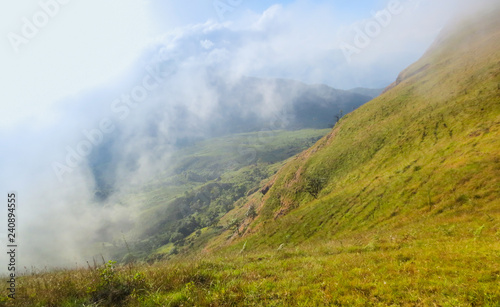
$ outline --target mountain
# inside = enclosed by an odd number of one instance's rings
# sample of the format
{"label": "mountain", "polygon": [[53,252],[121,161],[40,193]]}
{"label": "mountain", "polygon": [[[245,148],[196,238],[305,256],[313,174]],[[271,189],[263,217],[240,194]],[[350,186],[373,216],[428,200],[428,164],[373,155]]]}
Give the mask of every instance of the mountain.
{"label": "mountain", "polygon": [[[157,157],[168,153],[175,155],[178,149],[193,145],[202,140],[240,133],[281,130],[321,129],[330,128],[345,114],[372,100],[370,96],[363,95],[335,89],[325,85],[308,85],[297,81],[281,79],[264,79],[247,77],[235,78],[230,80],[208,71],[204,90],[211,99],[203,108],[189,105],[195,103],[181,100],[194,98],[173,95],[166,98],[153,96],[152,100],[159,99],[161,101],[153,114],[146,114],[142,121],[126,121],[123,125],[119,125],[114,133],[97,147],[89,157],[88,164],[96,183],[96,199],[104,201],[116,190],[120,175],[119,169],[125,169],[132,177],[139,166],[141,158],[145,153],[154,153]],[[182,103],[176,104],[179,99]],[[136,146],[131,144],[141,144]]]}
{"label": "mountain", "polygon": [[[248,230],[261,227],[269,220],[263,233],[245,239],[268,243],[283,240],[289,233],[296,233],[298,241],[335,238],[358,233],[403,227],[402,223],[417,227],[422,235],[429,232],[419,228],[445,223],[487,223],[490,218],[498,215],[500,186],[497,181],[500,176],[500,117],[500,23],[493,12],[463,21],[458,28],[444,30],[435,43],[423,57],[400,74],[397,81],[380,96],[344,117],[327,136],[286,166],[268,183],[269,191],[258,203],[260,217],[249,226]],[[299,231],[305,221],[312,224],[307,232]],[[299,218],[302,223],[291,223]]]}
{"label": "mountain", "polygon": [[[90,304],[141,306],[263,306],[299,305],[352,306],[496,306],[500,300],[499,280],[500,226],[500,10],[496,9],[474,14],[445,28],[422,58],[402,72],[394,83],[381,95],[340,119],[333,129],[310,148],[280,164],[266,165],[253,163],[220,180],[211,178],[209,173],[188,173],[190,159],[183,160],[179,172],[194,182],[201,180],[205,189],[187,192],[183,197],[196,206],[204,200],[209,206],[229,204],[227,213],[204,225],[198,225],[196,215],[187,219],[169,239],[169,243],[154,252],[168,261],[134,262],[133,248],[124,239],[123,250],[131,250],[126,266],[117,266],[113,261],[93,268],[37,274],[19,279],[20,306],[45,305],[79,305]],[[220,193],[222,179],[240,189],[244,197],[235,200]],[[283,135],[264,144],[266,158],[280,151],[278,141]],[[158,225],[156,210],[149,216],[143,214],[143,226]],[[247,179],[252,179],[256,187],[245,191]],[[205,148],[191,152],[192,156],[204,156]],[[161,236],[165,228],[158,227],[152,235]],[[265,144],[277,146],[274,151]],[[156,185],[153,194],[162,188]]]}
{"label": "mountain", "polygon": [[279,127],[286,130],[313,129],[331,128],[336,123],[336,116],[350,112],[370,100],[372,96],[352,92],[334,89],[328,86],[319,84],[309,85],[297,81],[284,79],[265,79],[249,77],[242,77],[237,82],[228,83],[223,79],[215,79],[212,83],[218,93],[219,101],[216,113],[221,121],[213,121],[218,124],[209,128],[217,135],[257,131],[268,128],[274,128],[269,126],[269,119],[279,122]]}
{"label": "mountain", "polygon": [[356,88],[348,90],[350,92],[355,93],[374,98],[380,95],[384,90],[382,87],[382,89],[378,89],[360,88]]}

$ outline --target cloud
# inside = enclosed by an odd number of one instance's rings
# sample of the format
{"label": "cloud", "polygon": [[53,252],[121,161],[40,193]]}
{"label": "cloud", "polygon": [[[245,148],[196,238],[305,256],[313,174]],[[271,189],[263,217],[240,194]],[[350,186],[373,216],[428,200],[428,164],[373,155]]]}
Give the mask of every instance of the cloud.
{"label": "cloud", "polygon": [[205,49],[209,50],[210,49],[214,46],[214,43],[209,40],[203,40],[201,41],[200,42],[201,46]]}
{"label": "cloud", "polygon": [[[115,0],[103,2],[94,0],[84,1],[64,1],[44,0],[45,1],[11,2],[1,11],[0,26],[0,34],[4,37],[0,42],[0,65],[2,69],[0,76],[0,83],[4,85],[1,98],[0,128],[14,124],[20,120],[31,117],[42,118],[41,114],[47,114],[54,103],[58,100],[82,90],[107,82],[123,72],[138,55],[153,31],[147,14],[144,10],[141,0],[132,0],[125,4]],[[36,32],[15,50],[7,37],[11,33],[24,37],[23,32]],[[45,24],[40,24],[33,20],[38,16],[47,16],[45,3],[52,3],[52,15]]]}

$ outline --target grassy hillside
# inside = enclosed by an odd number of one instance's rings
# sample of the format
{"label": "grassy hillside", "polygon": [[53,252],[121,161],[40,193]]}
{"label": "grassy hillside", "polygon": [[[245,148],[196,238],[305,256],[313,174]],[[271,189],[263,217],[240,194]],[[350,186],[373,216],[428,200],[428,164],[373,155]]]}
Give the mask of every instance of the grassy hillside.
{"label": "grassy hillside", "polygon": [[483,227],[490,235],[496,232],[500,203],[500,22],[492,15],[465,22],[460,31],[445,33],[424,57],[401,73],[396,84],[383,95],[343,118],[331,133],[282,169],[273,180],[271,189],[261,202],[260,216],[251,226],[256,229],[265,228],[258,234],[247,239],[258,245],[281,244],[287,237],[298,242],[316,239],[335,239],[356,234],[378,233],[388,230],[408,227],[415,228],[420,236],[434,237],[435,228],[445,225],[461,227]]}
{"label": "grassy hillside", "polygon": [[257,192],[248,195],[213,226],[220,227],[222,233],[206,238],[193,238],[191,247],[167,262],[118,266],[111,263],[94,268],[47,273],[39,272],[20,279],[17,306],[70,306],[87,304],[125,306],[237,306],[241,305],[280,306],[498,306],[500,301],[500,80],[500,22],[498,9],[460,23],[460,27],[446,30],[420,60],[401,73],[398,79],[385,93],[342,119],[331,132],[312,147],[288,162],[268,181],[262,181]]}
{"label": "grassy hillside", "polygon": [[423,58],[401,73],[396,85],[383,95],[343,118],[331,133],[282,169],[272,183],[272,187],[261,203],[260,217],[254,224],[253,228],[266,227],[262,235],[248,238],[258,244],[279,244],[288,236],[299,241],[314,239],[333,239],[360,233],[376,233],[389,229],[417,227],[419,235],[433,237],[434,229],[448,223],[452,226],[485,227],[491,234],[495,234],[500,205],[500,22],[491,15],[463,23],[460,31],[445,33]]}

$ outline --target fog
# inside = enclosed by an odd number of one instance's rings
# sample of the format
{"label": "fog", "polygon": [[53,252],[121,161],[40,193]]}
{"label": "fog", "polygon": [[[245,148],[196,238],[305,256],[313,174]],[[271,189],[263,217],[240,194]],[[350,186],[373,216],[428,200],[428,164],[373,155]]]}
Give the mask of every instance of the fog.
{"label": "fog", "polygon": [[[183,11],[186,21],[161,22],[158,3],[152,1],[144,3],[156,28],[152,35],[134,45],[133,40],[126,40],[135,51],[120,61],[122,66],[111,74],[108,67],[102,67],[102,73],[107,76],[95,84],[89,81],[79,87],[57,83],[66,75],[70,80],[74,71],[66,71],[64,66],[55,66],[56,73],[63,75],[51,82],[50,69],[39,72],[40,66],[13,66],[8,62],[23,63],[23,56],[30,63],[44,62],[33,54],[43,40],[64,23],[50,24],[34,43],[26,45],[21,55],[12,53],[9,46],[1,48],[3,61],[8,69],[1,78],[6,89],[3,95],[0,162],[2,192],[16,191],[19,196],[18,219],[19,267],[83,266],[96,253],[88,247],[95,243],[119,237],[135,223],[142,204],[125,201],[127,193],[162,174],[178,147],[195,140],[239,131],[229,117],[238,115],[239,120],[258,123],[263,130],[284,128],[291,119],[285,115],[291,101],[303,94],[298,88],[289,88],[284,97],[273,78],[293,79],[310,84],[324,84],[339,89],[385,87],[395,80],[399,72],[422,55],[450,19],[495,3],[495,1],[415,1],[399,1],[399,6],[390,13],[390,21],[360,46],[356,44],[356,35],[383,13],[389,11],[390,4],[382,1],[371,1],[371,12],[354,15],[343,6],[342,1],[290,1],[269,5],[262,11],[246,6],[244,2],[226,14],[222,21],[214,10],[205,17],[200,10],[207,7],[205,2],[191,13]],[[166,16],[173,16],[180,8],[177,2],[167,1],[162,4]],[[0,212],[1,242],[6,247],[6,210]],[[99,52],[87,54],[85,62],[101,62]],[[249,87],[250,77],[268,78],[269,82],[261,82]],[[35,81],[28,81],[34,73],[39,81],[53,85],[38,88]],[[99,40],[84,34],[85,44],[100,44]],[[66,62],[77,62],[83,59],[66,54]],[[137,38],[148,31],[133,32]],[[346,53],[345,45],[355,48]],[[250,103],[257,93],[259,98]]]}

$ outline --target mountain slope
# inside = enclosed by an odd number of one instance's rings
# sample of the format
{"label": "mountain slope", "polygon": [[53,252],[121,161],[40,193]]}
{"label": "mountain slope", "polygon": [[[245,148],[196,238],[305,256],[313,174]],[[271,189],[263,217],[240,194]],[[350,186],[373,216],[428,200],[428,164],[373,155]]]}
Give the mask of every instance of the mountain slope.
{"label": "mountain slope", "polygon": [[[295,131],[275,131],[263,133],[245,133],[210,139],[179,149],[169,161],[169,165],[147,183],[139,185],[124,193],[116,202],[135,209],[138,217],[126,223],[121,221],[112,226],[109,222],[101,232],[93,249],[88,247],[86,258],[102,255],[112,259],[145,259],[149,256],[155,259],[160,258],[176,244],[176,249],[187,248],[190,242],[187,237],[205,230],[203,238],[209,234],[213,236],[221,232],[219,228],[211,227],[227,212],[234,207],[235,202],[243,203],[249,191],[257,190],[262,180],[266,180],[280,168],[286,160],[311,146],[327,133],[329,129],[315,130],[311,129]],[[128,244],[123,246],[123,235],[127,238]],[[117,227],[123,234],[117,236]]]}
{"label": "mountain slope", "polygon": [[317,84],[309,85],[298,81],[283,79],[266,79],[250,77],[242,77],[237,82],[229,83],[225,80],[214,77],[211,85],[218,91],[219,103],[214,113],[219,120],[212,122],[209,128],[215,135],[257,131],[264,129],[274,129],[278,128],[288,130],[329,128],[334,125],[337,114],[350,112],[373,98],[371,95],[335,89],[325,85]]}
{"label": "mountain slope", "polygon": [[[265,229],[249,239],[264,244],[279,244],[291,236],[297,240],[335,238],[345,235],[352,236],[353,232],[374,231],[408,225],[434,225],[441,222],[468,223],[479,226],[498,216],[500,206],[500,23],[491,12],[489,16],[468,20],[457,30],[443,33],[436,44],[417,62],[401,73],[396,83],[382,95],[342,119],[331,133],[282,169],[271,182],[272,187],[261,201],[260,216],[249,229]],[[307,232],[303,230],[305,223],[309,224]],[[494,222],[489,230],[495,232]]]}
{"label": "mountain slope", "polygon": [[374,98],[375,98],[381,94],[384,90],[382,87],[382,89],[378,89],[360,88],[352,88],[354,89],[350,89],[349,92],[355,93],[368,96]]}

